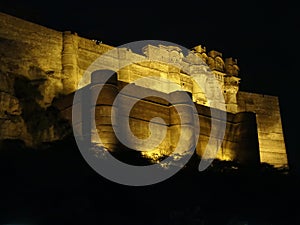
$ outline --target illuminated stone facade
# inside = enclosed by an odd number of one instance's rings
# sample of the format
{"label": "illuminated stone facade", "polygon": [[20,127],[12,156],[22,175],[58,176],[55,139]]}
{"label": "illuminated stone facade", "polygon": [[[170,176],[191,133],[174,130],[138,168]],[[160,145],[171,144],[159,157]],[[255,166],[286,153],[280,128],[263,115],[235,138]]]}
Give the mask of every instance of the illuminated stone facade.
{"label": "illuminated stone facade", "polygon": [[[70,121],[71,117],[72,95],[76,91],[83,74],[94,61],[102,54],[114,47],[81,37],[71,32],[60,32],[1,13],[0,18],[0,118],[0,139],[21,139],[28,145],[32,146],[61,139],[64,135],[56,120],[48,120],[35,129],[31,128],[40,123],[29,117],[30,111],[27,104],[34,104],[37,110],[45,114],[52,108],[59,109],[61,117]],[[278,100],[276,96],[264,95],[239,91],[239,69],[236,59],[230,58],[223,59],[222,53],[213,50],[209,51],[199,45],[190,50],[202,59],[209,67],[219,82],[225,101],[227,113],[227,123],[225,137],[217,156],[220,160],[234,160],[247,163],[265,162],[279,167],[288,165]],[[143,77],[152,76],[168,79],[179,85],[182,89],[191,95],[197,109],[200,123],[200,133],[197,145],[197,153],[202,156],[209,137],[211,120],[208,104],[206,96],[211,90],[207,81],[207,90],[202,90],[194,84],[189,74],[197,73],[203,69],[203,65],[196,65],[188,55],[184,55],[177,46],[157,46],[149,45],[144,47],[142,53],[134,53],[130,49],[120,48],[116,50],[117,58],[109,57],[104,58],[105,69],[114,69],[115,63],[125,63],[129,58],[150,59],[154,63],[148,62],[129,65],[116,72],[115,83],[109,84],[106,96],[109,103],[99,106],[99,114],[96,113],[96,121],[99,135],[107,140],[107,147],[113,149],[117,143],[111,126],[105,121],[110,115],[112,101],[120,89],[125,85]],[[158,99],[144,99],[136,106],[132,113],[130,122],[133,133],[139,137],[144,138],[148,135],[147,124],[155,116],[163,118],[168,126],[167,136],[157,149],[167,154],[176,144],[176,135],[181,132],[176,121],[177,116],[172,107],[167,103]],[[136,84],[138,88],[145,88],[153,92],[171,93],[172,89],[165,83],[153,85],[150,78],[148,83]],[[188,74],[174,66],[167,63],[171,61],[177,62],[189,72]],[[34,102],[29,103],[21,97],[23,93]],[[37,94],[28,94],[28,87],[33,87]],[[91,80],[87,80],[82,83],[82,87],[89,84]],[[163,63],[154,62],[158,60]]]}

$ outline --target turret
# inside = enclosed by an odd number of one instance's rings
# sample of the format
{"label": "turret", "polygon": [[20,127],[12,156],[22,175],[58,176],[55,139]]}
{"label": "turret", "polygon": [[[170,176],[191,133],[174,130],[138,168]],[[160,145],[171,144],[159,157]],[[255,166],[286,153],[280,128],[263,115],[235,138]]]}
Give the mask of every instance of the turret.
{"label": "turret", "polygon": [[212,71],[214,73],[215,77],[219,82],[225,100],[226,106],[227,111],[232,112],[237,112],[237,101],[236,96],[239,89],[239,85],[240,79],[238,76],[239,68],[237,64],[237,60],[232,58],[225,58],[225,62],[224,62],[222,53],[216,50],[212,50],[206,53],[206,48],[199,45],[192,49],[192,52],[201,58],[208,66]]}

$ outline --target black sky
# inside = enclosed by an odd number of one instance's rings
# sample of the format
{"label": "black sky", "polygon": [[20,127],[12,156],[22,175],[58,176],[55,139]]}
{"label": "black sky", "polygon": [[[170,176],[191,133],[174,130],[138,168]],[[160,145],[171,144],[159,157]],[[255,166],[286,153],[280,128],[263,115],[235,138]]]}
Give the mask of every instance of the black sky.
{"label": "black sky", "polygon": [[133,41],[146,40],[161,40],[176,43],[189,49],[199,44],[206,46],[207,50],[216,50],[222,52],[224,57],[230,57],[237,58],[241,70],[240,74],[241,80],[240,90],[278,96],[279,97],[288,155],[292,167],[300,171],[300,153],[298,149],[297,138],[298,110],[297,106],[299,94],[298,82],[299,48],[300,8],[292,1],[200,1],[192,4],[187,2],[173,3],[168,6],[162,6],[162,3],[141,1],[139,5],[127,2],[73,1],[62,1],[58,2],[48,1],[14,1],[2,0],[0,4],[1,11],[59,31],[71,30],[76,32],[83,37],[100,40],[109,45],[116,46]]}

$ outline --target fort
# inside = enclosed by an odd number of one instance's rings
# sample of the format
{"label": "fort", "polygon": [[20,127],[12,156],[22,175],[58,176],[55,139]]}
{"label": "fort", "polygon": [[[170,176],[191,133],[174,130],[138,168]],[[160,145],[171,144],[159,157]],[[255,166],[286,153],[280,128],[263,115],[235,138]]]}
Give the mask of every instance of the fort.
{"label": "fort", "polygon": [[[38,25],[0,12],[0,140],[12,139],[21,140],[28,146],[35,146],[61,139],[69,132],[72,119],[72,100],[84,73],[99,56],[115,48],[99,42],[81,37],[76,33],[68,31],[61,32]],[[215,78],[219,83],[225,102],[227,117],[225,135],[216,157],[221,160],[231,160],[246,164],[268,163],[276,167],[287,167],[288,164],[281,119],[278,97],[246,92],[239,90],[240,77],[237,60],[233,58],[223,58],[222,53],[214,50],[207,51],[205,47],[200,45],[193,47],[190,51],[208,65]],[[209,91],[209,81],[205,91],[197,86],[190,75],[204,69],[203,65],[197,64],[176,46],[154,45],[148,45],[143,48],[143,53],[137,53],[125,48],[117,48],[115,57],[106,57],[104,63],[107,69],[113,70],[116,62],[125,62],[133,58],[146,61],[142,63],[134,63],[119,70],[110,81],[101,95],[103,101],[97,104],[95,117],[98,135],[104,140],[104,146],[113,151],[117,148],[118,141],[113,132],[110,116],[113,100],[126,85],[133,82],[137,79],[151,76],[168,79],[177,84],[183,90],[190,95],[195,105],[200,123],[200,131],[196,146],[197,155],[203,156],[211,130],[210,104],[205,94]],[[130,116],[130,126],[133,133],[140,138],[146,138],[149,134],[148,124],[153,117],[162,117],[168,127],[166,136],[162,142],[155,151],[168,155],[176,147],[179,133],[189,131],[189,127],[180,126],[177,113],[172,105],[160,98],[146,98],[139,101],[132,110]],[[162,82],[154,85],[149,77],[149,82],[142,84],[136,83],[136,91],[148,90],[155,97],[159,91],[165,94],[172,94],[170,88]],[[82,82],[82,87],[97,83],[97,77]],[[189,74],[168,62],[179,62]],[[196,139],[188,139],[188,145]],[[134,98],[134,95],[128,97]]]}

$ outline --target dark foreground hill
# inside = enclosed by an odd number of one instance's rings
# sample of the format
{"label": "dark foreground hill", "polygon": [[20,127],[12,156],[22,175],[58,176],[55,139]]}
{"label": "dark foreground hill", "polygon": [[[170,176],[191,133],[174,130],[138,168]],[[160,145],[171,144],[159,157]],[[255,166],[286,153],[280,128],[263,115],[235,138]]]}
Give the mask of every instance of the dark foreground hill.
{"label": "dark foreground hill", "polygon": [[297,175],[276,169],[266,164],[258,168],[246,168],[232,162],[215,161],[205,172],[197,172],[198,158],[192,158],[187,167],[166,181],[153,185],[141,187],[126,186],[114,183],[100,176],[84,161],[73,139],[68,139],[44,146],[37,150],[25,148],[21,142],[13,141],[5,141],[1,144],[0,159],[1,192],[0,197],[0,224],[114,224],[127,225],[131,224],[150,225],[169,224],[188,225],[196,224],[203,225],[222,224],[231,225],[255,225],[259,224],[268,225],[292,225],[300,224],[300,183]]}

